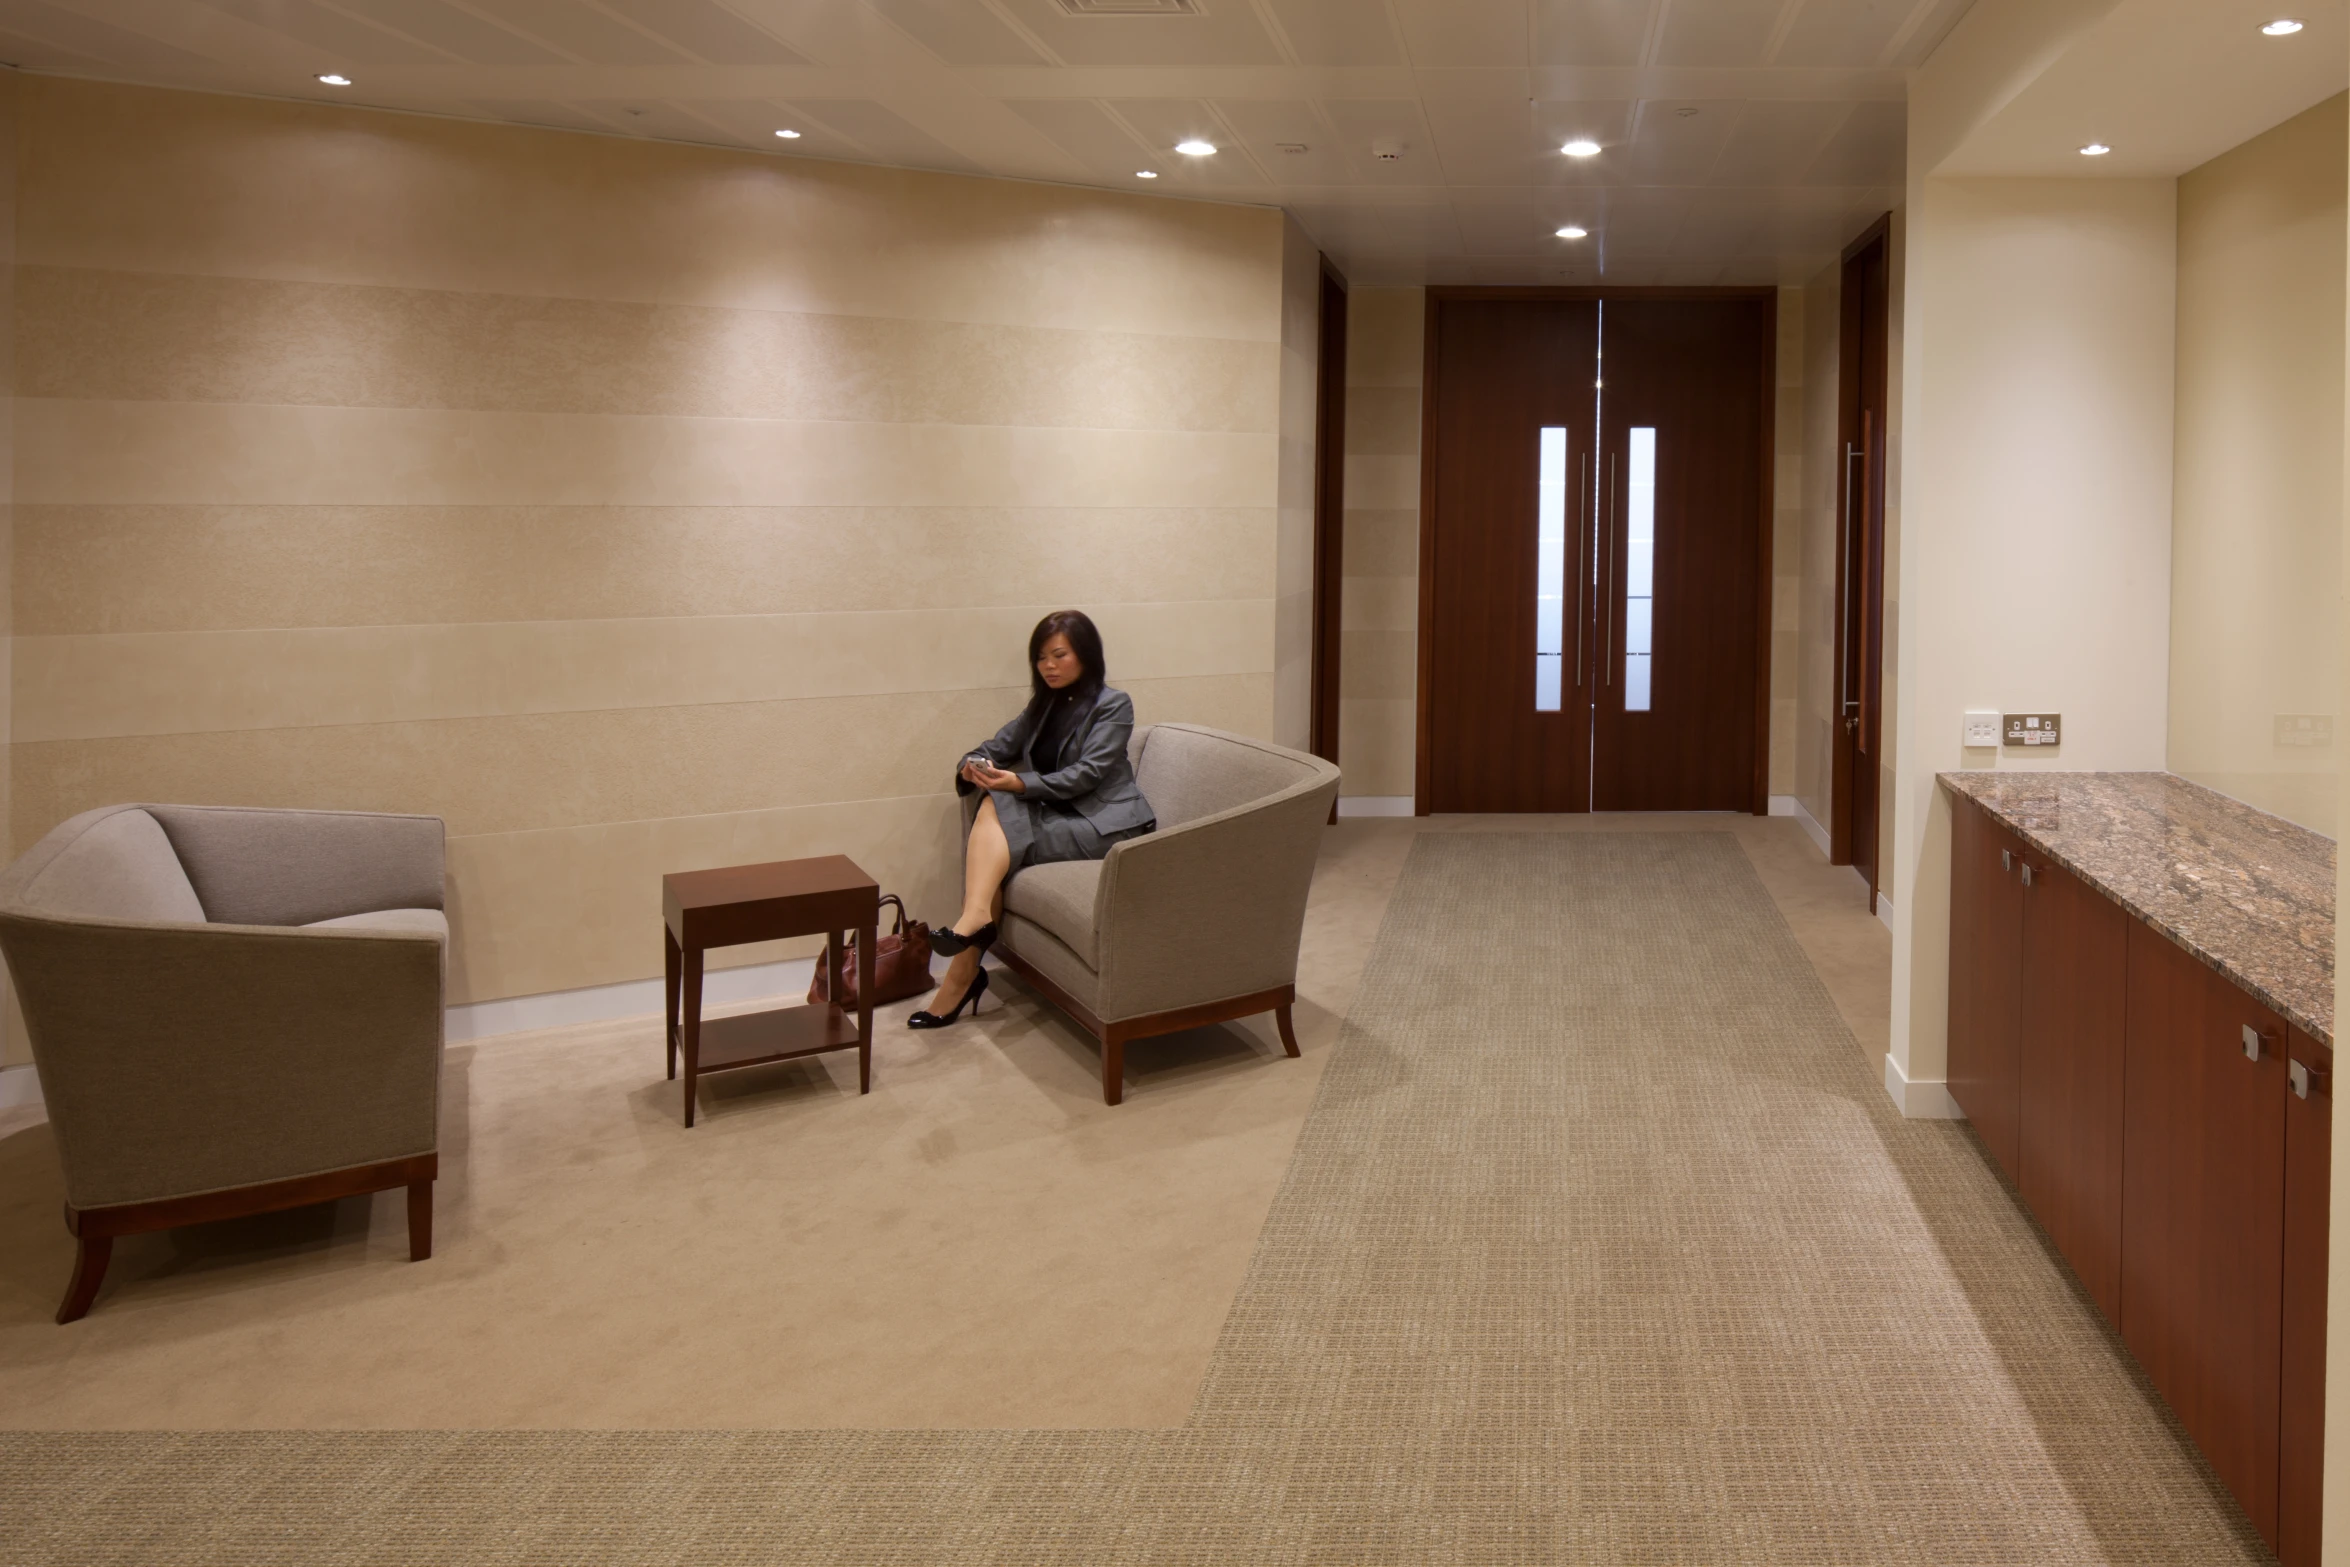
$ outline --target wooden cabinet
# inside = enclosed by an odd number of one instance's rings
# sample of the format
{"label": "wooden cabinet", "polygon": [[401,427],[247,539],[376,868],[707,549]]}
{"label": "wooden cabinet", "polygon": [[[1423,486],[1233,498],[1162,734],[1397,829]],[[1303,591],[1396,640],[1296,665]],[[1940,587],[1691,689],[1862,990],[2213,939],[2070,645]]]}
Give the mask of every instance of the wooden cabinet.
{"label": "wooden cabinet", "polygon": [[2282,1020],[2162,935],[2135,921],[2129,933],[2122,1313],[2121,1335],[2264,1538],[2276,1544],[2284,1227],[2286,1042]]}
{"label": "wooden cabinet", "polygon": [[2316,1567],[2319,1558],[2332,1052],[2178,945],[2024,843],[1971,800],[1953,808],[1949,1088],[1990,1152],[2285,1567]]}
{"label": "wooden cabinet", "polygon": [[2023,918],[2022,841],[1973,803],[1960,801],[1953,811],[1950,1007],[1946,1081],[1949,1089],[1994,1159],[2012,1180],[2020,1180],[2021,1077],[2020,1072]]}
{"label": "wooden cabinet", "polygon": [[2022,884],[2021,1018],[2019,1051],[2020,1193],[2109,1320],[2120,1320],[2124,1112],[2123,1013],[2127,918],[2119,906],[2035,853],[2027,857],[2017,878]]}

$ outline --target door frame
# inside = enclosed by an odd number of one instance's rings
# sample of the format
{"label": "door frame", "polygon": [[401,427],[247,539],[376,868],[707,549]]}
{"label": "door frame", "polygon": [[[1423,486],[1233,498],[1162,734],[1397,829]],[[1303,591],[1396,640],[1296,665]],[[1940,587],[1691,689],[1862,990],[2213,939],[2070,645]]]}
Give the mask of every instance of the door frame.
{"label": "door frame", "polygon": [[[1435,412],[1438,400],[1440,303],[1448,300],[1553,301],[1770,299],[1775,309],[1778,289],[1769,286],[1683,287],[1429,285],[1424,291],[1421,448],[1419,503],[1418,641],[1416,650],[1414,815],[1429,815],[1433,757],[1433,719],[1431,704],[1435,610],[1435,509],[1438,457]],[[1769,335],[1762,360],[1757,441],[1763,458],[1756,586],[1758,605],[1755,699],[1755,762],[1750,809],[1757,817],[1768,814],[1769,750],[1775,509],[1777,331]]]}
{"label": "door frame", "polygon": [[1319,256],[1317,318],[1313,546],[1311,577],[1311,645],[1308,750],[1335,765],[1339,758],[1343,647],[1344,488],[1348,297],[1347,282],[1326,254]]}
{"label": "door frame", "polygon": [[[1855,865],[1852,795],[1865,794],[1876,808],[1874,843],[1866,874],[1871,912],[1876,910],[1883,851],[1881,779],[1872,779],[1866,791],[1857,784],[1858,744],[1842,713],[1845,690],[1855,690],[1861,726],[1881,748],[1883,739],[1884,513],[1887,495],[1887,438],[1882,417],[1875,428],[1864,432],[1866,389],[1872,367],[1889,416],[1892,265],[1891,213],[1883,214],[1843,248],[1839,260],[1835,512],[1837,531],[1833,604],[1844,607],[1853,591],[1851,549],[1855,528],[1876,542],[1864,564],[1868,574],[1857,586],[1862,634],[1858,671],[1852,669],[1851,615],[1838,607],[1831,658],[1828,856],[1830,864]],[[1862,360],[1869,302],[1852,300],[1847,277],[1853,263],[1878,243],[1883,245],[1887,288],[1873,338],[1873,367]],[[1865,434],[1871,436],[1865,447],[1858,523],[1851,526],[1851,463],[1844,454]]]}

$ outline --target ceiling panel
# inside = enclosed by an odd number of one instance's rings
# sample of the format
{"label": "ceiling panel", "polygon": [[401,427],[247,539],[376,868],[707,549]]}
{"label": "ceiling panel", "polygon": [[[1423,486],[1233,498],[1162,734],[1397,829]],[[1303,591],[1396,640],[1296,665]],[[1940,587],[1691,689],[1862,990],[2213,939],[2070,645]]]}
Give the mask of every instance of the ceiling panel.
{"label": "ceiling panel", "polygon": [[514,124],[547,128],[609,133],[616,128],[605,118],[576,105],[544,100],[495,100],[477,99],[472,102],[485,116]]}
{"label": "ceiling panel", "polygon": [[[1533,0],[1531,22],[1534,63],[1549,66],[1591,67],[1640,65],[1656,13],[1668,0]],[[1717,0],[1703,0],[1709,7]],[[1690,0],[1679,0],[1685,8]]]}
{"label": "ceiling panel", "polygon": [[1132,181],[1136,171],[1145,168],[1156,169],[1173,154],[1162,155],[1138,145],[1134,135],[1093,101],[1081,99],[1007,101],[1004,106],[1044,133],[1048,138],[1106,181]]}
{"label": "ceiling panel", "polygon": [[208,7],[321,50],[324,62],[352,66],[432,63],[447,59],[445,54],[308,0],[205,0]]}
{"label": "ceiling panel", "polygon": [[560,63],[560,56],[486,19],[439,0],[337,0],[340,8],[466,62],[485,65],[534,65]]}
{"label": "ceiling panel", "polygon": [[1401,64],[1403,59],[1402,49],[1384,7],[1359,0],[1265,0],[1296,61],[1308,65],[1347,66]]}
{"label": "ceiling panel", "polygon": [[1283,65],[1280,52],[1245,0],[1213,0],[1200,14],[1175,16],[1069,15],[1050,0],[1000,0],[1006,10],[1062,63],[1079,66],[1171,67],[1182,66]]}
{"label": "ceiling panel", "polygon": [[711,64],[731,65],[805,65],[808,59],[766,32],[708,0],[600,0],[607,9]]}
{"label": "ceiling panel", "polygon": [[854,140],[878,160],[909,167],[977,173],[978,165],[880,103],[871,100],[802,98],[794,100],[794,106],[805,110],[823,125]]}
{"label": "ceiling panel", "polygon": [[1864,67],[1876,64],[1920,8],[1920,0],[1805,0],[1775,59],[1776,64],[1795,67]]}
{"label": "ceiling panel", "polygon": [[1712,183],[1734,185],[1789,185],[1799,182],[1853,111],[1851,103],[1804,101],[1757,101],[1744,104],[1713,172]]}
{"label": "ceiling panel", "polygon": [[1679,0],[1667,7],[1653,63],[1678,67],[1754,67],[1766,64],[1766,53],[1788,0]]}
{"label": "ceiling panel", "polygon": [[[1106,106],[1138,136],[1166,180],[1185,186],[1203,187],[1262,186],[1266,181],[1244,146],[1208,103],[1198,100],[1150,99],[1119,99]],[[1196,137],[1219,147],[1217,154],[1196,158],[1173,151],[1177,143]]]}
{"label": "ceiling panel", "polygon": [[726,139],[708,123],[673,104],[656,100],[629,99],[625,100],[580,100],[576,106],[602,119],[611,128],[630,135],[703,144]]}
{"label": "ceiling panel", "polygon": [[[1220,100],[1215,107],[1226,122],[1239,134],[1248,150],[1275,181],[1283,185],[1320,185],[1356,183],[1358,179],[1335,131],[1307,100]],[[1305,148],[1305,152],[1283,151],[1284,146]]]}
{"label": "ceiling panel", "polygon": [[1742,106],[1732,101],[1650,101],[1636,106],[1633,132],[1627,143],[1609,155],[1623,178],[1643,184],[1703,184],[1719,160]]}
{"label": "ceiling panel", "polygon": [[1390,0],[1401,29],[1410,62],[1419,68],[1468,67],[1523,67],[1529,63],[1529,30],[1526,0]]}
{"label": "ceiling panel", "polygon": [[104,20],[29,0],[11,0],[0,12],[10,32],[29,41],[32,47],[10,56],[10,63],[74,69],[77,60],[105,66],[143,68],[165,71],[206,63],[203,58],[158,39],[119,28]]}
{"label": "ceiling panel", "polygon": [[1829,138],[1803,176],[1803,183],[1814,185],[1900,185],[1905,179],[1906,105],[1898,103],[1873,102],[1856,105],[1847,121]]}
{"label": "ceiling panel", "polygon": [[[1435,186],[1441,179],[1431,131],[1416,100],[1367,100],[1333,99],[1323,105],[1336,134],[1338,147],[1349,168],[1365,181]],[[1384,144],[1403,153],[1395,162],[1381,162],[1375,150]]]}
{"label": "ceiling panel", "polygon": [[609,65],[676,64],[686,59],[681,51],[664,45],[606,13],[573,0],[470,0],[472,6],[582,62]]}
{"label": "ceiling panel", "polygon": [[1045,55],[989,9],[970,0],[864,0],[869,5],[950,65],[967,66],[1034,65],[1047,63]]}

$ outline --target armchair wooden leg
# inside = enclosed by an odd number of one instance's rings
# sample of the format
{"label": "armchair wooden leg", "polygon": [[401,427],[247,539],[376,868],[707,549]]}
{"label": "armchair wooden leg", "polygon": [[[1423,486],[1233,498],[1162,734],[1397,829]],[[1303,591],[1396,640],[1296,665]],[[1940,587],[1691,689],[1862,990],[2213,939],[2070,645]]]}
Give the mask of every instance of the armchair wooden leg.
{"label": "armchair wooden leg", "polygon": [[88,1312],[101,1285],[109,1265],[113,1241],[112,1236],[79,1236],[76,1265],[66,1293],[56,1316],[56,1322],[61,1325],[80,1319]]}
{"label": "armchair wooden leg", "polygon": [[433,1200],[433,1181],[425,1180],[407,1185],[407,1212],[411,1262],[427,1260],[432,1254]]}
{"label": "armchair wooden leg", "polygon": [[1115,1106],[1122,1102],[1123,1079],[1123,1040],[1109,1038],[1103,1042],[1103,1089],[1105,1104]]}
{"label": "armchair wooden leg", "polygon": [[1292,1058],[1301,1057],[1301,1051],[1294,1032],[1292,1006],[1287,1003],[1275,1008],[1278,1030],[1287,1055]]}

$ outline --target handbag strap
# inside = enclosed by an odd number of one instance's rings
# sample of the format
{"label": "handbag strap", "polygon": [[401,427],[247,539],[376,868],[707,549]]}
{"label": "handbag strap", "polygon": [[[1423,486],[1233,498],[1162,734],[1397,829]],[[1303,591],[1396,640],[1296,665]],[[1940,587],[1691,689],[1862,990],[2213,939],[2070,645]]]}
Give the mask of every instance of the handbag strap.
{"label": "handbag strap", "polygon": [[878,901],[882,905],[895,906],[895,926],[889,934],[903,935],[907,921],[907,915],[904,903],[897,894],[883,894]]}

